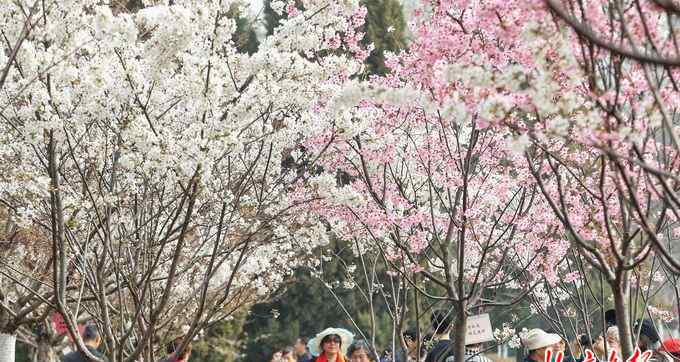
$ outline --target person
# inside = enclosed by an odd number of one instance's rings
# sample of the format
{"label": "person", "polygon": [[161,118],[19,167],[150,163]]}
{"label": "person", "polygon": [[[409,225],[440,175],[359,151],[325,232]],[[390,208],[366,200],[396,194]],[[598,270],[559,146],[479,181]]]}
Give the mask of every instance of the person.
{"label": "person", "polygon": [[174,339],[166,346],[166,350],[167,356],[157,362],[186,362],[188,361],[192,351],[192,347],[191,342],[186,346],[181,354],[179,354],[179,348],[180,348],[184,338],[184,336],[179,336]]}
{"label": "person", "polygon": [[595,355],[598,360],[608,360],[606,354],[605,339],[602,335],[598,335],[593,341],[592,346],[592,351]]}
{"label": "person", "polygon": [[279,350],[280,351],[275,351],[272,355],[270,362],[284,362],[283,356],[283,352]]}
{"label": "person", "polygon": [[391,348],[390,350],[389,348],[385,349],[380,357],[379,361],[382,362],[391,362],[393,361]]}
{"label": "person", "polygon": [[641,351],[654,350],[660,347],[660,337],[652,321],[648,319],[645,319],[636,321],[634,328],[634,333],[639,330],[639,336],[637,344]]}
{"label": "person", "polygon": [[606,338],[607,348],[609,352],[616,351],[617,355],[621,357],[621,349],[619,339],[619,328],[615,325],[608,328],[606,334]]}
{"label": "person", "polygon": [[310,352],[314,357],[313,362],[347,362],[347,349],[353,341],[354,335],[350,332],[341,328],[327,328],[308,341],[308,347]]}
{"label": "person", "polygon": [[292,347],[286,347],[282,352],[282,360],[285,362],[297,362],[297,360],[296,356],[294,352],[294,348]]}
{"label": "person", "polygon": [[350,362],[374,362],[375,360],[376,354],[367,342],[363,340],[357,340],[352,343],[348,348],[347,352],[347,356]]}
{"label": "person", "polygon": [[424,349],[424,343],[421,343],[421,348],[418,352],[418,340],[417,331],[414,329],[410,329],[403,332],[402,335],[404,342],[406,346],[406,350],[399,349],[395,355],[395,362],[419,362],[424,361],[425,356]]}
{"label": "person", "polygon": [[489,358],[485,356],[481,353],[482,349],[482,343],[478,343],[476,344],[466,345],[465,350],[465,362],[493,362]]}
{"label": "person", "polygon": [[[599,335],[588,345],[588,340],[582,341],[581,345],[585,351],[585,349],[590,349],[598,360],[608,360],[611,355],[614,351],[620,360],[621,358],[621,352],[618,334],[618,327],[614,325],[609,327],[608,327],[604,335]],[[588,337],[584,335],[582,338]]]}
{"label": "person", "polygon": [[443,362],[449,357],[453,355],[452,346],[450,339],[449,333],[452,322],[451,313],[443,310],[434,310],[431,316],[431,321],[433,332],[432,340],[434,344],[431,350],[426,354],[425,362]]}
{"label": "person", "polygon": [[556,330],[552,329],[547,329],[549,330],[544,331],[549,334],[555,334],[559,336],[560,336],[561,339],[558,347],[553,349],[554,352],[562,351],[564,353],[566,349],[567,343],[566,339],[561,336]]}
{"label": "person", "polygon": [[662,344],[662,345],[661,349],[670,355],[676,361],[680,361],[680,339],[678,338],[673,338],[669,339],[666,339]]}
{"label": "person", "polygon": [[528,351],[528,355],[524,360],[524,362],[545,362],[547,351],[551,350],[554,356],[561,350],[563,351],[562,346],[563,340],[560,335],[543,331],[542,329],[537,328],[529,331],[523,338],[522,343]]}
{"label": "person", "polygon": [[303,337],[299,337],[294,345],[294,349],[296,357],[298,362],[311,362],[312,356],[307,349],[308,338]]}
{"label": "person", "polygon": [[617,325],[616,312],[614,309],[610,309],[605,312],[604,317],[607,328]]}
{"label": "person", "polygon": [[[451,320],[447,313],[441,311],[433,313],[432,320],[433,327],[435,330],[434,340],[436,341],[434,346],[427,356],[424,362],[455,362],[455,353],[453,350],[453,345],[449,335],[451,324]],[[482,343],[475,344],[466,344],[464,352],[464,362],[491,362],[491,360],[481,354]]]}
{"label": "person", "polygon": [[635,331],[639,330],[640,334],[638,340],[638,346],[642,352],[649,350],[653,352],[648,362],[669,362],[673,359],[665,352],[661,350],[661,339],[656,329],[652,320],[648,319],[643,319],[636,322],[634,329]]}
{"label": "person", "polygon": [[[94,356],[104,361],[108,361],[102,353],[98,351],[98,349],[101,343],[101,337],[98,330],[96,326],[89,323],[83,330],[82,334],[82,338],[85,345],[90,353]],[[88,362],[91,360],[82,352],[77,350],[64,355],[63,362]]]}
{"label": "person", "polygon": [[634,329],[635,331],[639,330],[638,346],[642,351],[651,350],[655,350],[661,347],[660,341],[660,337],[653,323],[650,319],[637,320]]}
{"label": "person", "polygon": [[578,336],[570,343],[570,348],[572,355],[572,360],[578,361],[582,359],[585,355],[585,350],[593,350],[593,341],[587,334],[583,334]]}

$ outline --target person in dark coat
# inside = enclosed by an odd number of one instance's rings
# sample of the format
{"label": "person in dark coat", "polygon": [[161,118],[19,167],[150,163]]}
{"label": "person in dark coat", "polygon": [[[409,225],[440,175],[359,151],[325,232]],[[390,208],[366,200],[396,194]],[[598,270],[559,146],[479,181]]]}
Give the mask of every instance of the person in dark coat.
{"label": "person in dark coat", "polygon": [[434,345],[425,358],[425,362],[443,362],[449,357],[453,355],[452,346],[449,334],[452,323],[451,313],[444,310],[435,310],[431,316],[431,322],[433,331],[434,331],[432,339],[434,341]]}
{"label": "person in dark coat", "polygon": [[643,319],[636,322],[634,329],[634,331],[640,330],[638,342],[638,346],[642,352],[647,351],[652,351],[652,355],[648,361],[651,362],[668,362],[672,361],[672,357],[661,349],[662,345],[661,342],[661,338],[652,320],[648,319]]}
{"label": "person in dark coat", "polygon": [[313,358],[311,354],[307,349],[307,344],[309,340],[304,337],[299,337],[294,345],[294,349],[298,362],[311,362]]}
{"label": "person in dark coat", "polygon": [[[106,362],[107,360],[105,356],[100,352],[98,350],[102,340],[98,330],[95,325],[87,325],[84,329],[82,335],[83,341],[87,348],[90,353],[101,360]],[[82,352],[77,350],[64,355],[63,362],[88,362],[91,360]]]}

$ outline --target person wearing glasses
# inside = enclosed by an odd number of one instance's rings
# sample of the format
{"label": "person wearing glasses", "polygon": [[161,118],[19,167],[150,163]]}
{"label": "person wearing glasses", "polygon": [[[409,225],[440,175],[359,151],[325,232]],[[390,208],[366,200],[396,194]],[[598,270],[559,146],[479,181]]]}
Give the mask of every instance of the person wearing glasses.
{"label": "person wearing glasses", "polygon": [[352,344],[354,336],[351,332],[341,328],[328,328],[318,334],[308,342],[309,351],[314,357],[312,361],[315,362],[349,362],[346,357],[348,347]]}

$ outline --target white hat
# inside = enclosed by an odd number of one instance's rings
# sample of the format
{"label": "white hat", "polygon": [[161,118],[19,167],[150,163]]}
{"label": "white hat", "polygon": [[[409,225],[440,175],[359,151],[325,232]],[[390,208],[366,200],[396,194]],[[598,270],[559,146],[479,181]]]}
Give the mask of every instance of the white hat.
{"label": "white hat", "polygon": [[328,328],[317,334],[314,338],[310,339],[307,345],[311,354],[315,356],[319,356],[322,352],[321,347],[321,341],[327,336],[332,335],[336,335],[340,336],[341,340],[341,351],[343,355],[346,355],[347,349],[353,341],[354,335],[350,332],[345,329],[339,328]]}
{"label": "white hat", "polygon": [[531,330],[526,334],[522,340],[523,345],[529,350],[535,350],[547,347],[560,342],[563,339],[557,334],[547,333],[541,329],[537,328]]}

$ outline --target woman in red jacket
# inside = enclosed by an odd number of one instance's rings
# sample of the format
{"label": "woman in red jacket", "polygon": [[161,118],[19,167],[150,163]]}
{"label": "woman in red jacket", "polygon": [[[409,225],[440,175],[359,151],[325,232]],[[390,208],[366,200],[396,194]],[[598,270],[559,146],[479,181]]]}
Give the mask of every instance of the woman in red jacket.
{"label": "woman in red jacket", "polygon": [[318,334],[308,342],[309,351],[315,356],[312,362],[349,362],[346,356],[347,348],[353,341],[353,334],[345,329],[339,328],[328,328]]}

